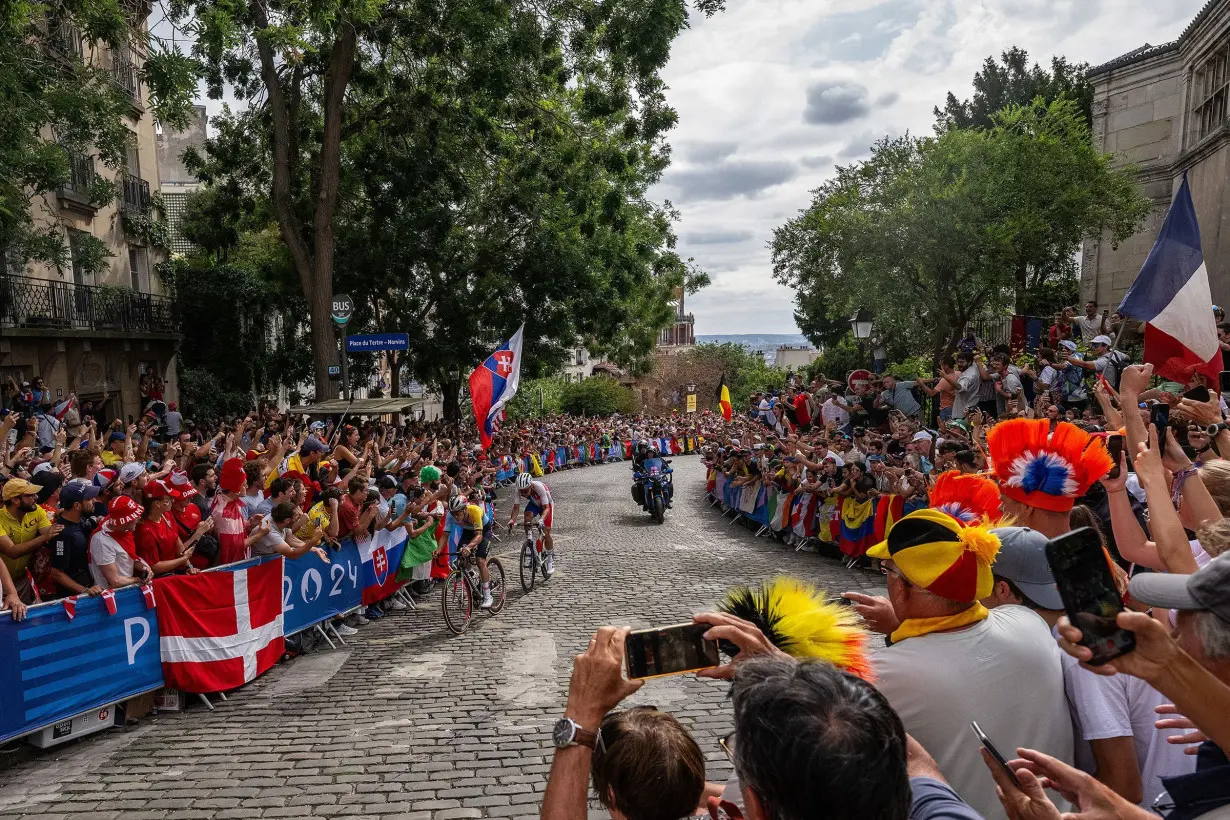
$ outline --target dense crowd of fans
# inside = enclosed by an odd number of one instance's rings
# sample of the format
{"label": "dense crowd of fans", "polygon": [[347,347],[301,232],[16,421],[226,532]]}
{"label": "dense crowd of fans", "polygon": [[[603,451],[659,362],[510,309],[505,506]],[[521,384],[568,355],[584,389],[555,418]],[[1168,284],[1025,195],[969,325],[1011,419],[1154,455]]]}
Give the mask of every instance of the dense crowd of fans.
{"label": "dense crowd of fans", "polygon": [[[379,530],[406,528],[410,537],[435,536],[437,551],[447,551],[448,503],[458,496],[490,505],[500,476],[531,463],[531,469],[549,471],[622,457],[624,442],[644,438],[684,440],[689,427],[675,418],[626,417],[597,420],[557,417],[507,425],[485,452],[472,425],[412,422],[397,426],[379,421],[303,420],[266,406],[240,417],[203,422],[185,419],[175,403],[164,403],[158,384],[143,385],[144,415],[134,423],[99,419],[91,406],[77,407],[74,397],[57,402],[40,378],[29,383],[11,384],[0,429],[3,507],[0,511],[0,571],[4,608],[20,621],[28,606],[74,595],[91,595],[173,573],[193,573],[257,556],[281,554],[292,560],[313,551],[325,560],[344,538],[364,539]],[[392,596],[334,626],[344,634],[406,604]],[[414,591],[423,594],[432,583],[431,559],[405,569]]]}
{"label": "dense crowd of fans", "polygon": [[[884,494],[904,495],[925,506],[899,519],[866,555],[884,574],[887,596],[845,592],[841,597],[883,641],[872,652],[870,674],[853,674],[817,660],[759,624],[719,612],[695,616],[712,627],[705,637],[733,642],[740,650],[734,661],[700,675],[730,679],[735,732],[721,743],[735,769],[727,784],[706,782],[704,761],[686,728],[652,707],[618,711],[618,704],[644,684],[620,675],[626,630],[603,628],[575,661],[566,715],[599,733],[596,749],[558,748],[542,814],[551,820],[582,816],[588,778],[613,816],[637,820],[706,812],[715,818],[1048,818],[1228,818],[1230,810],[1230,556],[1230,431],[1218,387],[1197,376],[1185,385],[1160,380],[1110,347],[1111,319],[1091,308],[1082,322],[1065,312],[1052,344],[1027,362],[973,343],[931,379],[906,381],[885,374],[850,383],[792,378],[783,389],[758,396],[726,426],[707,435],[703,453],[710,475],[721,473],[736,487],[767,486],[865,499]],[[1134,635],[1136,649],[1099,666],[1068,616],[1047,556],[1047,544],[1082,527],[1093,528],[1124,606],[1116,625]],[[1007,769],[998,765],[971,731],[972,720],[1007,754]],[[1150,419],[1158,404],[1170,407],[1164,437]],[[1112,435],[1122,439],[1117,465],[1106,447]],[[1087,359],[1072,341],[1078,326],[1091,356]],[[929,395],[940,398],[933,416],[924,409]],[[633,775],[649,768],[658,776],[651,781]]]}

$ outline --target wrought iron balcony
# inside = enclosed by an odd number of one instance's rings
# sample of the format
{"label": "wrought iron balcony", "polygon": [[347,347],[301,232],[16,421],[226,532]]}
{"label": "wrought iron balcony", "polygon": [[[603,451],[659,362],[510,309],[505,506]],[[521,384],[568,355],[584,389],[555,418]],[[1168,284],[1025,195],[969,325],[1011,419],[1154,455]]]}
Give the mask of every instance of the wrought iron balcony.
{"label": "wrought iron balcony", "polygon": [[95,170],[94,161],[92,157],[76,153],[66,148],[70,169],[70,176],[68,181],[61,186],[61,190],[71,192],[88,199],[90,187],[95,177]]}
{"label": "wrought iron balcony", "polygon": [[105,331],[140,335],[149,334],[170,335],[179,333],[181,324],[176,303],[170,298],[119,287],[78,285],[71,282],[45,280],[8,273],[0,273],[0,328],[58,331]]}
{"label": "wrought iron balcony", "polygon": [[122,194],[122,204],[124,212],[133,213],[144,213],[148,210],[150,203],[150,189],[148,181],[132,174],[125,174],[123,179]]}
{"label": "wrought iron balcony", "polygon": [[54,25],[51,31],[51,46],[57,54],[63,57],[72,58],[83,60],[85,56],[83,39],[79,30],[72,22],[64,21]]}
{"label": "wrought iron balcony", "polygon": [[140,80],[137,67],[126,53],[117,51],[112,53],[112,74],[114,82],[131,96],[136,103],[140,103]]}

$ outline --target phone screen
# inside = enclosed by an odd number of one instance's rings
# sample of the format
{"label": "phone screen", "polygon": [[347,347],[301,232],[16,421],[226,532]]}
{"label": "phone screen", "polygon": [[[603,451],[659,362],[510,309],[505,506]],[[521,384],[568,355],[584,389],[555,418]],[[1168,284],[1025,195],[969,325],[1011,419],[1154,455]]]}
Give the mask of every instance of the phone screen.
{"label": "phone screen", "polygon": [[1004,773],[1005,773],[1018,788],[1022,787],[1014,772],[1009,766],[1007,761],[983,731],[975,720],[969,724],[983,746],[990,754]]}
{"label": "phone screen", "polygon": [[1113,479],[1119,477],[1121,472],[1120,462],[1123,450],[1124,437],[1119,434],[1112,434],[1107,439],[1107,449],[1114,465],[1109,472],[1108,477]]}
{"label": "phone screen", "polygon": [[1116,617],[1124,608],[1099,537],[1091,528],[1084,527],[1050,540],[1046,549],[1047,558],[1070,622],[1082,632],[1082,645],[1089,647],[1094,653],[1089,665],[1101,665],[1135,649],[1134,633],[1117,627]]}
{"label": "phone screen", "polygon": [[1211,399],[1211,394],[1208,388],[1203,385],[1198,385],[1183,394],[1183,398],[1191,399],[1198,402],[1207,402]]}
{"label": "phone screen", "polygon": [[632,679],[657,677],[716,667],[721,663],[717,642],[704,640],[702,635],[712,627],[706,624],[689,623],[631,632],[626,640],[626,654],[628,677]]}
{"label": "phone screen", "polygon": [[1170,405],[1160,402],[1153,405],[1150,414],[1150,422],[1155,427],[1157,434],[1157,442],[1159,446],[1164,446],[1166,441],[1166,435],[1169,422]]}

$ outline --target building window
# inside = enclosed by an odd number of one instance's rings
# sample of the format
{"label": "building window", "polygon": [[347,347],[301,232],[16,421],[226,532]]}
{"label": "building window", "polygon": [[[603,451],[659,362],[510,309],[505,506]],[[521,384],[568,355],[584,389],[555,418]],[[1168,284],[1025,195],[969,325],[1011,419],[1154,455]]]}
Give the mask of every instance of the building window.
{"label": "building window", "polygon": [[148,253],[146,248],[137,246],[129,246],[128,252],[129,258],[130,282],[133,290],[145,293],[149,291]]}
{"label": "building window", "polygon": [[88,274],[83,265],[83,255],[79,251],[80,244],[85,236],[85,232],[75,229],[68,229],[68,246],[70,257],[73,280],[76,285],[87,285],[92,283],[86,280],[92,277]]}
{"label": "building window", "polygon": [[1222,46],[1192,70],[1190,98],[1192,102],[1190,144],[1194,145],[1221,127],[1227,119],[1227,85],[1230,80],[1230,47]]}

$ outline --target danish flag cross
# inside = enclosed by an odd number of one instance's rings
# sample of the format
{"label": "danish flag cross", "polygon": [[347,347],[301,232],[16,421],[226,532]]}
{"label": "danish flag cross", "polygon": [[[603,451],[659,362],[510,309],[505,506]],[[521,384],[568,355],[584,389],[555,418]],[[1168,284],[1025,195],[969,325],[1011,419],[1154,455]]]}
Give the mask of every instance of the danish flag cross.
{"label": "danish flag cross", "polygon": [[379,583],[383,584],[388,571],[388,560],[386,548],[383,545],[373,551],[373,566]]}

